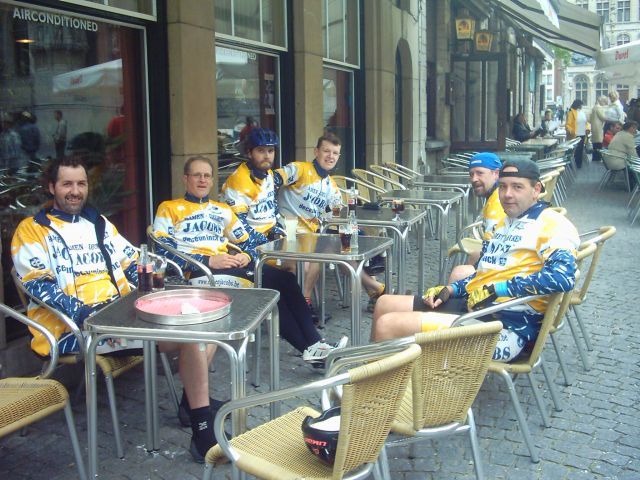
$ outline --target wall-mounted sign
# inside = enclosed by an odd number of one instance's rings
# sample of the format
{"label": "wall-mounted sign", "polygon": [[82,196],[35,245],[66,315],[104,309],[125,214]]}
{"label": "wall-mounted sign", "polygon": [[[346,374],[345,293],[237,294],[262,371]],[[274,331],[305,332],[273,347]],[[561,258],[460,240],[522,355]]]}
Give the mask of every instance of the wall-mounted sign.
{"label": "wall-mounted sign", "polygon": [[468,17],[461,18],[455,18],[456,32],[456,38],[459,40],[472,40],[474,35],[475,27],[475,19]]}
{"label": "wall-mounted sign", "polygon": [[15,7],[13,13],[13,18],[36,23],[49,24],[62,27],[72,28],[96,32],[98,29],[98,23],[85,19],[73,17],[56,13],[35,10],[27,8],[23,8]]}
{"label": "wall-mounted sign", "polygon": [[488,52],[491,51],[493,35],[492,33],[486,30],[481,30],[475,33],[475,47],[476,51]]}

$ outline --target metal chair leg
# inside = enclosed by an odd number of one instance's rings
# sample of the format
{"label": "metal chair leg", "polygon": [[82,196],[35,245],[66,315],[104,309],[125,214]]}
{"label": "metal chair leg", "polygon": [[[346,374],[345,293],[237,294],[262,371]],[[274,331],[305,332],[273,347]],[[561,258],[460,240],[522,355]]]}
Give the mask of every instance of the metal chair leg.
{"label": "metal chair leg", "polygon": [[262,335],[262,330],[260,325],[255,331],[254,352],[254,379],[253,383],[252,383],[254,387],[259,387],[261,382],[261,358],[260,354]]}
{"label": "metal chair leg", "polygon": [[567,368],[566,362],[563,354],[561,349],[556,341],[556,334],[559,332],[557,331],[549,335],[551,339],[558,361],[558,362],[562,371],[566,386],[570,386],[572,383],[572,379]]}
{"label": "metal chair leg", "polygon": [[542,418],[543,424],[546,428],[550,427],[550,422],[542,396],[540,392],[533,376],[532,371],[526,375],[531,387],[533,395],[539,410],[540,414]]}
{"label": "metal chair leg", "polygon": [[593,351],[593,347],[590,340],[590,337],[583,322],[578,310],[577,305],[571,306],[578,323],[578,324],[582,333],[584,341],[586,346],[589,351]]}
{"label": "metal chair leg", "polygon": [[122,443],[120,428],[116,404],[115,389],[114,391],[113,379],[111,375],[105,375],[105,381],[107,389],[108,398],[114,433],[114,438],[116,445],[116,450],[118,458],[124,458],[124,453]]}
{"label": "metal chair leg", "polygon": [[391,480],[388,458],[385,445],[384,444],[378,458],[378,463],[380,470],[381,475],[383,480]]}
{"label": "metal chair leg", "polygon": [[540,365],[548,387],[550,395],[552,399],[554,406],[555,410],[559,412],[563,410],[562,402],[552,378],[546,364],[540,356]]}
{"label": "metal chair leg", "polygon": [[570,320],[567,314],[567,322],[571,331],[579,355],[583,365],[583,368],[587,371],[589,371],[591,367],[586,353],[580,341],[578,333],[572,321]]}
{"label": "metal chair leg", "polygon": [[476,426],[473,411],[469,407],[467,415],[467,422],[469,426],[469,437],[471,445],[472,453],[476,475],[477,480],[483,480],[484,478],[482,463],[479,444],[477,434],[477,430]]}
{"label": "metal chair leg", "polygon": [[67,403],[64,408],[64,413],[74,454],[75,460],[80,478],[83,480],[88,479],[83,458],[81,452],[76,429],[73,414],[69,403]]}
{"label": "metal chair leg", "polygon": [[533,442],[529,428],[520,404],[514,384],[508,372],[504,371],[500,371],[499,374],[505,381],[516,415],[525,443],[529,451],[532,462],[537,463],[539,462],[539,458],[537,450]]}

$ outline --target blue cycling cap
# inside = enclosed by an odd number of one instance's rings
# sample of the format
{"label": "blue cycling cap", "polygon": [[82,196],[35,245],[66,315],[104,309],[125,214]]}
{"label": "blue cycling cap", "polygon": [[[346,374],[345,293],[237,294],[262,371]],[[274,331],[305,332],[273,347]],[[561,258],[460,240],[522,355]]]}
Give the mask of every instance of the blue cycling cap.
{"label": "blue cycling cap", "polygon": [[502,168],[502,163],[499,157],[495,154],[491,152],[481,152],[474,155],[471,159],[469,163],[469,169],[476,167],[481,167],[486,168],[492,170],[498,170]]}

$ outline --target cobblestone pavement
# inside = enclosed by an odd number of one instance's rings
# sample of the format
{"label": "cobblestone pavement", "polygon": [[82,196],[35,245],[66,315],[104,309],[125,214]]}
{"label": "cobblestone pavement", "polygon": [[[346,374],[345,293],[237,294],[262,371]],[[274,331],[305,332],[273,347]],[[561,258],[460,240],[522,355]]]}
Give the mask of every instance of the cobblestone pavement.
{"label": "cobblestone pavement", "polygon": [[[640,479],[640,417],[639,413],[640,341],[638,332],[637,269],[640,264],[640,225],[629,226],[624,214],[628,195],[618,183],[598,193],[597,185],[603,170],[601,165],[592,162],[584,167],[565,204],[570,218],[582,232],[603,225],[616,225],[618,233],[606,246],[586,304],[582,310],[595,348],[588,354],[593,367],[587,372],[583,370],[568,332],[561,332],[560,339],[575,379],[571,387],[564,386],[552,348],[544,353],[564,403],[563,411],[554,411],[540,374],[538,378],[551,418],[551,427],[544,428],[525,378],[517,380],[517,389],[542,460],[534,465],[528,456],[503,382],[493,376],[487,377],[474,407],[487,479]],[[145,436],[143,376],[141,369],[115,381],[126,455],[122,460],[116,458],[105,392],[101,384],[99,391],[99,456],[101,477],[112,479],[189,479],[202,477],[202,467],[193,463],[187,449],[191,430],[179,427],[163,379],[159,379],[162,449],[152,456],[144,451]],[[54,416],[28,429],[26,435],[13,435],[0,441],[0,478],[64,479],[77,477],[62,415]],[[389,451],[394,479],[475,479],[467,438],[461,435]],[[283,387],[319,378],[321,372],[306,366],[283,341],[281,371]],[[340,308],[336,291],[330,281],[327,306],[333,317],[324,332],[330,341],[347,332],[348,310]],[[212,392],[216,398],[229,398],[228,366],[223,355],[218,355],[212,375]],[[80,437],[86,439],[85,407],[82,393],[73,406]],[[437,242],[429,241],[427,286],[435,283],[433,254]],[[267,417],[266,408],[250,412],[249,425]],[[230,478],[230,466],[223,466],[215,470],[215,478]],[[415,262],[410,262],[409,287],[415,289]],[[371,316],[364,313],[367,332]],[[249,386],[248,395],[257,390]],[[267,379],[266,362],[263,378]],[[261,352],[266,357],[266,345]]]}

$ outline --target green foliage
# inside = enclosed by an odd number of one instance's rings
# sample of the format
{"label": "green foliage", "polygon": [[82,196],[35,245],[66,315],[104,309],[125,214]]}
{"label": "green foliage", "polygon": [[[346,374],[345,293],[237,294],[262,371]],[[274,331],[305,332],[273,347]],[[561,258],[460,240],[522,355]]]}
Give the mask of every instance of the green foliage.
{"label": "green foliage", "polygon": [[556,59],[561,60],[564,67],[568,67],[570,65],[571,57],[571,52],[567,50],[560,47],[554,46],[553,47],[553,51]]}

